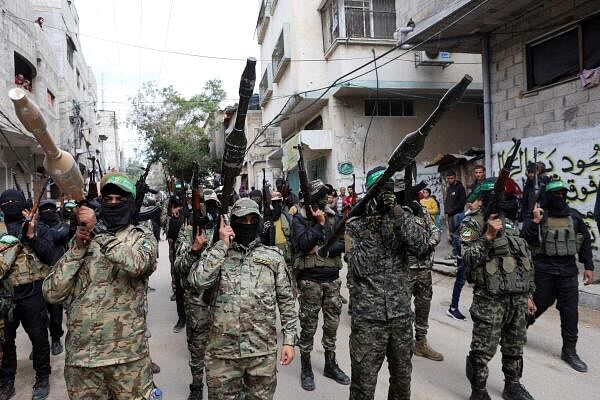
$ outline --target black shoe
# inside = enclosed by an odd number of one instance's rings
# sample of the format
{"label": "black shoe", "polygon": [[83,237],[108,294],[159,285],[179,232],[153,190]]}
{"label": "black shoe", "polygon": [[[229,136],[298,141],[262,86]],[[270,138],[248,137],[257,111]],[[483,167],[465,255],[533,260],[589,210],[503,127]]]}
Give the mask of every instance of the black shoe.
{"label": "black shoe", "polygon": [[202,400],[203,394],[203,385],[199,384],[201,385],[190,384],[190,393],[187,399],[188,400]]}
{"label": "black shoe", "polygon": [[32,394],[32,400],[42,400],[46,399],[49,395],[50,391],[49,376],[45,375],[46,376],[36,376],[35,385],[34,383]]}
{"label": "black shoe", "polygon": [[14,382],[15,381],[11,380],[5,382],[0,385],[0,400],[7,400],[12,398],[15,394]]}
{"label": "black shoe", "polygon": [[185,327],[186,326],[186,322],[185,320],[180,318],[177,322],[175,326],[173,327],[173,331],[174,333],[178,333],[182,331]]}
{"label": "black shoe", "polygon": [[170,298],[170,301],[176,301],[176,295],[174,292]]}
{"label": "black shoe", "polygon": [[348,300],[346,299],[347,298],[341,295],[340,297],[341,297],[342,304],[348,304]]}
{"label": "black shoe", "polygon": [[447,310],[446,314],[452,318],[456,320],[462,321],[466,320],[466,317],[460,312],[458,308],[454,308],[451,307]]}
{"label": "black shoe", "polygon": [[51,354],[55,356],[58,355],[60,355],[64,350],[63,346],[60,340],[60,339],[56,340],[52,340],[51,347]]}
{"label": "black shoe", "polygon": [[587,372],[588,368],[585,362],[582,361],[574,349],[570,350],[571,349],[563,349],[561,356],[562,360],[569,364],[573,369],[579,372],[583,372],[583,373]]}
{"label": "black shoe", "polygon": [[304,390],[311,391],[315,390],[314,374],[313,374],[311,362],[310,358],[310,354],[301,354],[301,386]]}
{"label": "black shoe", "polygon": [[161,370],[159,365],[153,362],[151,362],[151,370],[153,374],[157,374],[160,373]]}
{"label": "black shoe", "polygon": [[324,376],[325,376],[334,380],[338,383],[344,385],[349,385],[351,380],[339,367],[336,361],[335,355],[335,351],[325,351],[325,357]]}
{"label": "black shoe", "polygon": [[504,389],[501,397],[505,400],[535,400],[530,394],[525,388],[519,381],[505,381]]}
{"label": "black shoe", "polygon": [[486,389],[474,389],[473,387],[469,400],[491,400],[491,399]]}

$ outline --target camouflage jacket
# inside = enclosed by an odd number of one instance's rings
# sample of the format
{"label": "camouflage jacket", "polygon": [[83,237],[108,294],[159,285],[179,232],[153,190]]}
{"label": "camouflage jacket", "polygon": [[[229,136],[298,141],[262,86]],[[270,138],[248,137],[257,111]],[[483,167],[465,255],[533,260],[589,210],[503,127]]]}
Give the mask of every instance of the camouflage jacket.
{"label": "camouflage jacket", "polygon": [[215,301],[211,306],[211,325],[207,350],[213,357],[233,359],[277,353],[276,308],[278,306],[281,321],[284,345],[294,345],[296,332],[297,315],[290,277],[282,254],[277,248],[264,246],[257,240],[245,248],[235,243],[229,249],[223,241],[219,241],[210,248],[203,259],[194,264],[189,276],[190,284],[199,292],[211,287],[215,283],[219,285]]}
{"label": "camouflage jacket", "polygon": [[431,269],[433,266],[433,256],[435,247],[440,243],[441,237],[441,231],[437,226],[425,208],[423,208],[423,216],[415,216],[415,221],[421,226],[427,229],[430,234],[428,244],[431,250],[431,251],[421,256],[417,256],[410,251],[408,253],[408,261],[410,269]]}
{"label": "camouflage jacket", "polygon": [[57,263],[53,271],[43,283],[43,292],[46,300],[52,303],[64,303],[67,315],[66,365],[81,367],[98,367],[125,363],[138,360],[148,355],[148,345],[144,333],[146,329],[145,315],[146,289],[148,277],[156,269],[156,250],[157,244],[151,231],[143,227],[130,225],[113,235],[105,234],[97,235],[86,248],[71,247]]}
{"label": "camouflage jacket", "polygon": [[[176,252],[174,266],[177,276],[181,278],[181,284],[185,292],[184,297],[193,304],[207,306],[202,300],[201,293],[191,286],[187,278],[189,275],[192,265],[200,260],[205,251],[196,252],[192,250],[192,243],[191,239],[192,233],[192,226],[188,226],[180,230],[175,246]],[[209,241],[209,247],[212,240],[213,229],[203,229],[203,234]]]}
{"label": "camouflage jacket", "polygon": [[0,250],[0,276],[4,277],[7,273],[13,287],[31,283],[45,278],[48,273],[48,266],[41,261],[34,250],[29,245],[19,242],[12,245],[1,245]]}
{"label": "camouflage jacket", "polygon": [[407,251],[420,256],[431,251],[429,244],[430,235],[427,229],[416,223],[413,215],[397,206],[393,211],[384,214],[370,213],[350,219],[346,225],[346,233],[349,239],[347,254],[349,271],[352,275],[353,285],[350,291],[353,317],[383,321],[399,317],[404,317],[411,314],[411,297],[408,284],[408,274]]}

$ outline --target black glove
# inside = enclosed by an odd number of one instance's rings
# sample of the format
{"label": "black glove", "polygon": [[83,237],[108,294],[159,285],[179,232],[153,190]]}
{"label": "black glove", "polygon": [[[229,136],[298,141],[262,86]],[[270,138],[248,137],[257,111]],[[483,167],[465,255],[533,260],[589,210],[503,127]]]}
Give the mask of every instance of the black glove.
{"label": "black glove", "polygon": [[420,217],[424,217],[423,208],[421,204],[417,201],[416,200],[408,202],[407,207],[409,207],[414,216]]}

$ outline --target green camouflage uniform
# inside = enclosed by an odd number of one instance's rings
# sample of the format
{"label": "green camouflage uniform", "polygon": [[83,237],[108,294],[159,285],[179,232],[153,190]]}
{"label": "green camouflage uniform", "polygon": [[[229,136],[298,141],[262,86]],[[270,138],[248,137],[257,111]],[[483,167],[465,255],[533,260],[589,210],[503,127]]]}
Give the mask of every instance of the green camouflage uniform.
{"label": "green camouflage uniform", "polygon": [[412,215],[397,205],[394,210],[383,214],[371,213],[350,219],[345,226],[350,242],[347,255],[349,268],[353,278],[353,283],[350,293],[352,309],[350,344],[350,352],[352,371],[352,380],[350,390],[350,399],[373,399],[377,382],[377,375],[386,356],[390,373],[389,400],[410,400],[410,384],[412,368],[412,326],[411,297],[409,285],[409,270],[406,258],[407,250],[419,255],[429,251],[429,232],[417,223]]}
{"label": "green camouflage uniform", "polygon": [[[200,260],[203,251],[195,252],[191,250],[192,242],[192,227],[189,226],[181,229],[176,244],[176,256],[174,265],[177,275],[183,278],[181,284],[184,290],[184,304],[186,316],[186,328],[187,344],[190,355],[190,361],[189,363],[193,380],[193,385],[202,385],[205,364],[204,359],[208,337],[209,325],[209,306],[203,302],[201,294],[190,285],[187,278],[191,268],[194,263]],[[203,231],[203,235],[210,241],[212,240],[212,229]]]}
{"label": "green camouflage uniform", "polygon": [[257,239],[247,249],[234,242],[230,248],[222,241],[215,243],[207,252],[204,258],[193,265],[189,278],[191,286],[200,292],[217,284],[218,290],[211,308],[211,321],[207,351],[206,372],[209,399],[221,400],[234,399],[242,392],[250,399],[272,399],[276,385],[276,360],[277,350],[276,308],[279,308],[284,345],[294,345],[297,319],[290,278],[283,256],[277,248],[261,245]]}
{"label": "green camouflage uniform", "polygon": [[432,278],[431,271],[433,264],[433,249],[439,244],[441,237],[441,230],[437,227],[425,208],[423,208],[424,216],[415,216],[415,219],[418,224],[429,231],[430,235],[428,244],[432,251],[420,257],[408,252],[409,276],[409,281],[411,293],[414,298],[415,330],[415,339],[418,341],[425,339],[428,331],[428,320],[433,292],[432,289]]}
{"label": "green camouflage uniform", "polygon": [[507,219],[503,219],[503,229],[496,239],[489,241],[484,234],[487,225],[482,212],[478,211],[467,216],[461,225],[460,234],[462,254],[467,280],[475,285],[472,305],[470,311],[473,323],[471,350],[467,360],[467,375],[474,388],[480,389],[484,388],[489,373],[487,364],[496,352],[497,347],[500,342],[502,355],[502,369],[508,381],[518,381],[522,374],[523,362],[522,358],[523,346],[526,341],[526,330],[528,315],[528,296],[534,293],[533,266],[528,245],[519,235],[516,223]]}
{"label": "green camouflage uniform", "polygon": [[136,400],[147,399],[153,386],[147,340],[144,335],[146,329],[145,312],[147,278],[156,268],[156,242],[151,231],[144,228],[130,225],[115,234],[97,234],[86,248],[71,247],[58,262],[53,271],[44,282],[43,290],[46,300],[51,303],[63,303],[67,313],[67,324],[65,376],[70,399],[104,398],[108,388],[117,400]]}

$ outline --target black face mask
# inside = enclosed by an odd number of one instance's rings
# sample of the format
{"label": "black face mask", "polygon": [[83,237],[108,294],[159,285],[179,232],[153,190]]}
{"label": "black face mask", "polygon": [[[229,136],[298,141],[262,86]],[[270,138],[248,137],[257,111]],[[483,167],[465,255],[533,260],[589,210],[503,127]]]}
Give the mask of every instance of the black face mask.
{"label": "black face mask", "polygon": [[235,234],[234,241],[246,247],[256,239],[258,232],[258,223],[252,224],[242,224],[236,221],[232,221],[231,226]]}
{"label": "black face mask", "polygon": [[22,212],[25,208],[25,204],[20,202],[13,202],[2,206],[1,208],[4,215],[5,222],[9,223],[19,221],[24,219]]}
{"label": "black face mask", "polygon": [[128,199],[115,204],[109,203],[103,201],[101,205],[101,217],[106,226],[109,231],[114,233],[126,226],[130,224],[133,218],[134,210],[133,199]]}
{"label": "black face mask", "polygon": [[542,197],[540,204],[541,207],[547,209],[550,216],[555,216],[560,217],[569,215],[569,208],[567,204],[566,195],[564,197],[555,195],[550,192],[546,192]]}
{"label": "black face mask", "polygon": [[281,217],[282,209],[282,205],[281,201],[277,201],[272,203],[273,210],[272,211],[272,218],[275,222],[277,220]]}
{"label": "black face mask", "polygon": [[518,213],[519,209],[516,200],[503,200],[499,202],[499,208],[502,212],[505,217],[509,219],[514,221],[517,220]]}
{"label": "black face mask", "polygon": [[49,226],[52,226],[59,222],[59,218],[58,214],[54,211],[53,211],[47,210],[49,211],[44,211],[40,212],[39,216],[39,220]]}

